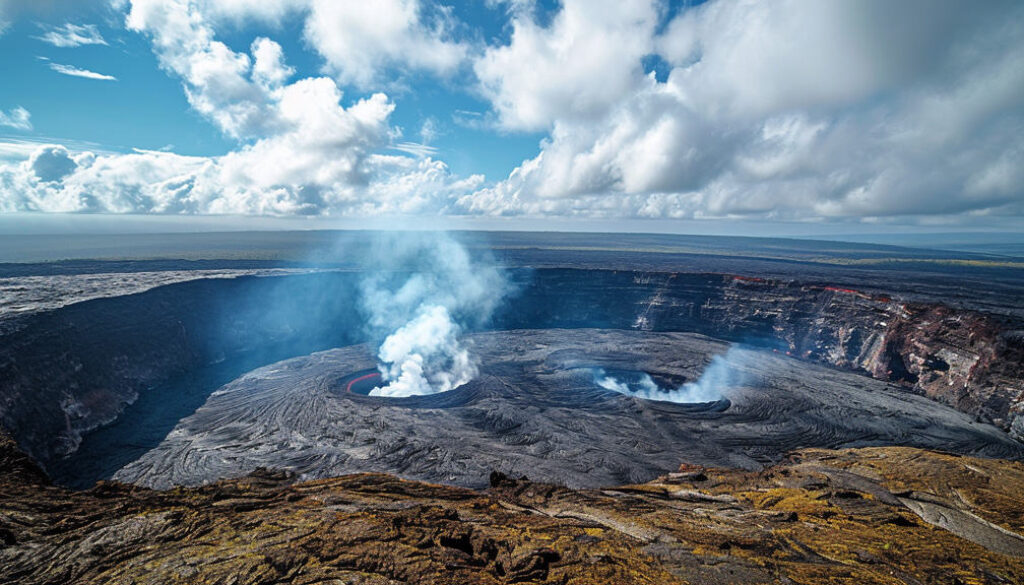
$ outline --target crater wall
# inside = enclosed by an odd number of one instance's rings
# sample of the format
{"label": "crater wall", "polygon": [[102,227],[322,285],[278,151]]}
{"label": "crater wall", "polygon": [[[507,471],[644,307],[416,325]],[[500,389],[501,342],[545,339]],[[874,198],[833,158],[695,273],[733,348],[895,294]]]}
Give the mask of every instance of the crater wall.
{"label": "crater wall", "polygon": [[932,303],[910,302],[821,283],[813,284],[730,275],[569,270],[541,271],[499,318],[501,325],[561,327],[593,326],[664,331],[690,331],[719,338],[769,346],[799,358],[863,372],[875,378],[899,384],[913,392],[927,396],[1001,427],[1024,439],[1024,420],[1021,416],[1024,397],[1024,335],[1009,318]]}
{"label": "crater wall", "polygon": [[[804,359],[864,373],[878,379],[899,383],[909,392],[926,395],[1006,429],[1018,439],[1024,438],[1024,338],[1021,326],[1002,317],[930,303],[914,303],[819,283],[814,284],[729,275],[551,268],[511,272],[519,293],[505,304],[490,326],[495,329],[523,329],[588,327],[690,332],[763,346]],[[367,341],[357,301],[358,274],[338,272],[297,275],[190,281],[158,287],[142,293],[87,301],[19,317],[17,327],[5,327],[0,342],[0,422],[30,454],[45,464],[77,449],[83,434],[113,420],[144,391],[199,366],[241,355],[266,354],[266,363],[323,349]]]}
{"label": "crater wall", "polygon": [[355,292],[348,277],[331,278],[329,295],[318,275],[298,275],[280,279],[252,277],[197,280],[158,287],[141,293],[87,301],[18,318],[19,323],[0,338],[0,422],[28,453],[44,464],[78,449],[83,434],[112,421],[141,394],[165,381],[205,365],[246,355],[266,354],[265,363],[360,340],[354,304]]}

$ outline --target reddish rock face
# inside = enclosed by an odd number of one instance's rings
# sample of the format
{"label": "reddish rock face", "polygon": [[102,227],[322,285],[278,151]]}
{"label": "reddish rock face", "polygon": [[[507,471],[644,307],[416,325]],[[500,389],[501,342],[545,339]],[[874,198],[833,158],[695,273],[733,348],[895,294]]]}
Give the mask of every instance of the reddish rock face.
{"label": "reddish rock face", "polygon": [[941,305],[903,305],[894,310],[895,316],[885,331],[884,348],[870,359],[867,369],[872,375],[902,383],[932,398],[961,410],[989,419],[1021,438],[1019,424],[1014,428],[1024,390],[1021,375],[1024,364],[1024,348],[1002,332],[999,324],[992,318],[976,312],[956,311]]}
{"label": "reddish rock face", "polygon": [[642,328],[658,330],[688,327],[712,336],[781,344],[778,349],[796,357],[865,372],[875,378],[893,382],[1004,428],[1020,440],[1024,437],[1024,363],[1024,339],[1006,318],[937,303],[899,302],[886,295],[870,294],[846,288],[733,277],[726,277],[721,288],[704,297],[697,306],[687,293],[693,290],[682,277],[668,280],[663,289],[650,296],[643,312]]}

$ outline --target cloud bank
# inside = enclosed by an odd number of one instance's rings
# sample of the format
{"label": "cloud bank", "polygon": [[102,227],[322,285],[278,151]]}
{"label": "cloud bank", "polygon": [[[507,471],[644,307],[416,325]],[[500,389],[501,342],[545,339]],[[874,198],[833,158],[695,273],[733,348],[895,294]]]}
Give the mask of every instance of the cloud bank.
{"label": "cloud bank", "polygon": [[248,53],[236,52],[217,39],[210,21],[194,2],[183,0],[134,0],[126,19],[127,28],[150,37],[161,67],[181,81],[190,106],[239,143],[239,148],[219,157],[196,157],[157,152],[114,154],[71,153],[59,146],[44,146],[32,157],[43,156],[57,148],[70,170],[55,181],[39,175],[31,161],[0,167],[0,211],[85,211],[283,215],[323,214],[340,215],[410,214],[440,210],[456,196],[478,189],[483,177],[453,178],[444,163],[427,157],[412,158],[379,153],[391,143],[394,131],[387,122],[395,106],[384,93],[376,93],[343,107],[343,92],[331,77],[314,77],[295,80],[278,43],[266,38],[255,38]]}
{"label": "cloud bank", "polygon": [[[126,28],[150,39],[161,67],[180,81],[191,107],[239,145],[220,157],[191,157],[165,153],[103,154],[63,151],[69,171],[58,180],[44,180],[29,160],[0,166],[0,210],[345,215],[415,214],[659,218],[724,218],[882,221],[903,217],[1024,216],[1024,4],[1000,0],[979,4],[945,0],[748,1],[718,0],[677,10],[660,1],[567,0],[542,17],[533,2],[507,2],[508,39],[484,39],[467,32],[452,10],[425,0],[388,0],[384,4],[302,0],[133,0],[127,4]],[[484,99],[491,111],[473,122],[478,131],[545,133],[536,153],[503,177],[455,176],[432,148],[403,140],[389,118],[417,76],[430,76]],[[246,51],[233,49],[217,38],[218,28],[256,21],[278,27],[289,17],[300,18],[302,38],[322,60],[322,76],[297,79],[280,44],[269,38],[256,37]],[[89,38],[91,31],[68,25],[61,38]],[[27,123],[12,111],[0,123],[25,129]],[[421,132],[426,145],[437,128]],[[363,95],[349,101],[343,89]]]}
{"label": "cloud bank", "polygon": [[[541,28],[526,11],[516,17],[511,45],[489,49],[476,65],[503,127],[550,129],[537,157],[523,162],[507,179],[460,200],[467,210],[489,214],[519,213],[687,218],[745,216],[794,218],[1021,212],[1024,148],[1024,10],[1015,3],[908,2],[716,1],[680,13],[659,32],[651,5],[632,3],[568,2],[549,25]],[[660,60],[667,72],[662,80],[639,67],[644,54]],[[613,38],[614,56],[599,55],[600,38]]]}

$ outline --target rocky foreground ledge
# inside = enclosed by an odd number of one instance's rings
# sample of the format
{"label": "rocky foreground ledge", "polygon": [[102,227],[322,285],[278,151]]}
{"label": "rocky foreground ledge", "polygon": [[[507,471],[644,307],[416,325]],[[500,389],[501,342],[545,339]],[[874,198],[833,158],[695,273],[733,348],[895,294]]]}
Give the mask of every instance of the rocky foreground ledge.
{"label": "rocky foreground ledge", "polygon": [[599,490],[574,490],[493,475],[490,489],[480,491],[407,481],[386,475],[361,474],[298,484],[287,474],[262,471],[245,478],[201,487],[158,491],[107,481],[86,492],[73,492],[51,485],[42,471],[3,436],[0,447],[0,582],[9,583],[465,584],[491,583],[627,584],[720,583],[1023,583],[1024,571],[1024,464],[902,448],[797,451],[780,464],[759,472],[689,467],[646,484]]}

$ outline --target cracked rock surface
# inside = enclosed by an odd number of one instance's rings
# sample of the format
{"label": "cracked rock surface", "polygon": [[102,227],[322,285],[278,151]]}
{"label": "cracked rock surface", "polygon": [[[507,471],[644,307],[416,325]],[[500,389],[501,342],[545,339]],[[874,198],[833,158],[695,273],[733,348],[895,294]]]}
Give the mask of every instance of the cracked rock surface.
{"label": "cracked rock surface", "polygon": [[478,490],[408,481],[381,474],[360,474],[302,483],[289,473],[260,470],[247,477],[199,487],[161,491],[109,481],[81,493],[50,485],[42,471],[7,438],[0,435],[0,583],[110,583],[363,584],[462,584],[550,583],[582,585],[623,584],[829,583],[870,584],[929,583],[1019,583],[1024,581],[1024,498],[1024,464],[902,448],[798,451],[760,472],[687,466],[646,483],[595,490],[578,490],[492,474],[488,489]]}

